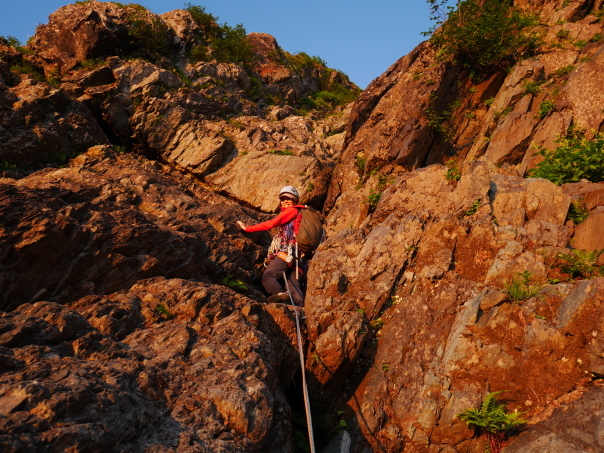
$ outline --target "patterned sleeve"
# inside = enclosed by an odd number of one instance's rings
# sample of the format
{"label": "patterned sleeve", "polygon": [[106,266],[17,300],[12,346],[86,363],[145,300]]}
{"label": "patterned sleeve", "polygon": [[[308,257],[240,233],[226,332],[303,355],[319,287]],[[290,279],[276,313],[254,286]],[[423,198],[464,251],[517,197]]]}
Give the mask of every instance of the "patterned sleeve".
{"label": "patterned sleeve", "polygon": [[298,209],[293,207],[285,209],[278,215],[274,218],[270,220],[254,225],[249,226],[245,228],[245,232],[250,232],[267,231],[273,228],[284,225],[290,221],[295,218],[298,213]]}

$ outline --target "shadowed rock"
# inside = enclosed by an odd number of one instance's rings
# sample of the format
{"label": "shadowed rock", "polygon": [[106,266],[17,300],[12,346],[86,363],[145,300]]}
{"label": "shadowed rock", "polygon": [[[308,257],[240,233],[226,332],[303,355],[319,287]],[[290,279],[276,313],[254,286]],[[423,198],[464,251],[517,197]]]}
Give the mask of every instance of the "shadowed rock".
{"label": "shadowed rock", "polygon": [[[152,451],[159,449],[183,451],[288,451],[291,441],[290,412],[278,379],[289,380],[294,370],[279,369],[279,361],[296,359],[293,313],[286,313],[287,321],[273,314],[276,307],[264,307],[224,287],[176,279],[157,278],[138,282],[128,290],[106,296],[86,297],[70,304],[71,308],[48,302],[21,305],[16,311],[0,315],[0,358],[4,364],[0,380],[0,445],[8,451],[80,449],[108,448],[117,450]],[[269,320],[281,322],[285,330],[277,338],[275,330],[262,330]],[[276,343],[284,338],[288,345]]]}

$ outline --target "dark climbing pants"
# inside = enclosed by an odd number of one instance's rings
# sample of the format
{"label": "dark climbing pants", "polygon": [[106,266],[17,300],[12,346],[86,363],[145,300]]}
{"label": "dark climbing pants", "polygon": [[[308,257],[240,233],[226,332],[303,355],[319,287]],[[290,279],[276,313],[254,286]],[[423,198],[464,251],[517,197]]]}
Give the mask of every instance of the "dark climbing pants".
{"label": "dark climbing pants", "polygon": [[302,306],[304,297],[298,280],[296,277],[296,271],[295,267],[289,267],[287,263],[282,259],[277,256],[270,261],[265,270],[262,277],[262,283],[269,296],[285,292],[286,291],[278,280],[282,279],[285,272],[290,293],[296,305]]}

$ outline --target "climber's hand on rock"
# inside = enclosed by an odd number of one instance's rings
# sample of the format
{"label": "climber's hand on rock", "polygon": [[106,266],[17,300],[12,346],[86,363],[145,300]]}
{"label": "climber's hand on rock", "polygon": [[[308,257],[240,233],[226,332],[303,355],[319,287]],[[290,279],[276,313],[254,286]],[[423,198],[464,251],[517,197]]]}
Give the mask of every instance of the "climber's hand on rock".
{"label": "climber's hand on rock", "polygon": [[246,227],[244,223],[240,221],[237,221],[237,225],[243,230],[245,230]]}

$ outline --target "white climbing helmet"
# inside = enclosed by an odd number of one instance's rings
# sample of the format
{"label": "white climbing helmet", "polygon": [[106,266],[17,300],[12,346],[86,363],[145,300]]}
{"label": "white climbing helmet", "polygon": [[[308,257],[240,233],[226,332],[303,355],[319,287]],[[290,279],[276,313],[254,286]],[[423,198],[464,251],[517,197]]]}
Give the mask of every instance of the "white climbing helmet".
{"label": "white climbing helmet", "polygon": [[279,193],[279,197],[280,197],[285,194],[294,195],[292,196],[299,200],[299,193],[297,189],[295,187],[291,186],[286,186],[281,189]]}

